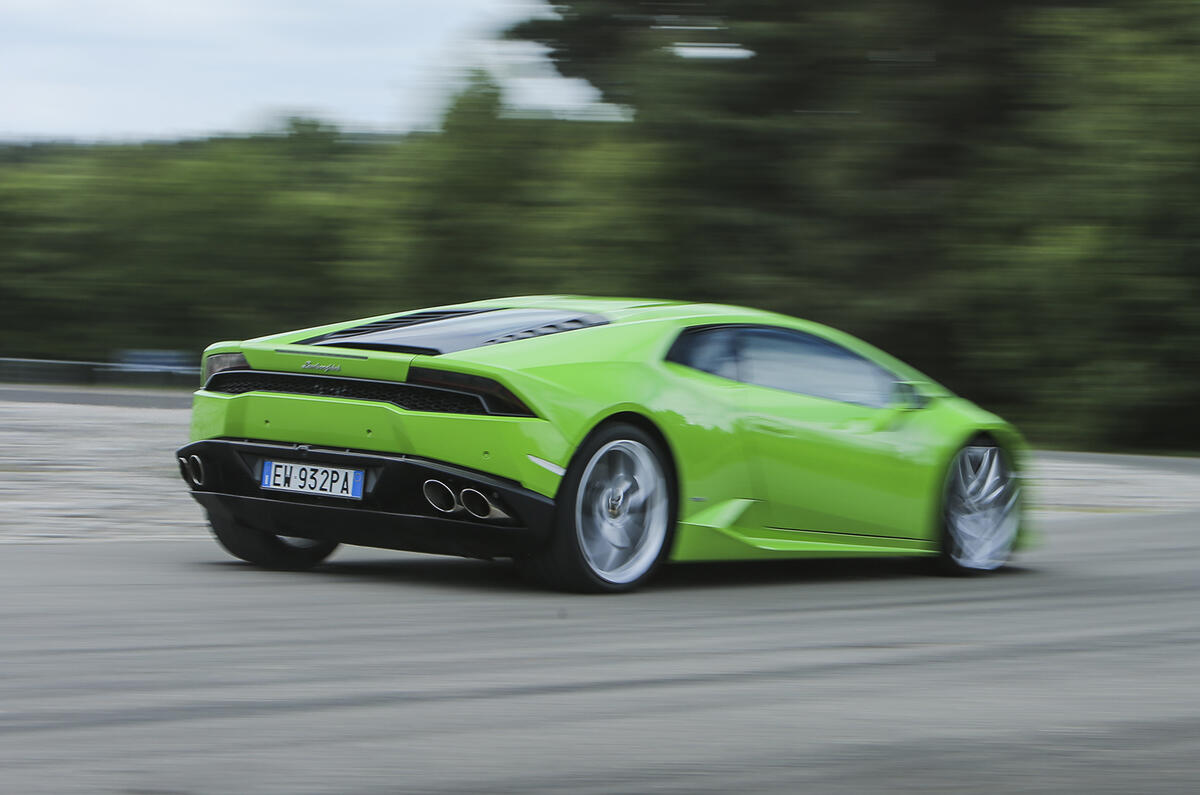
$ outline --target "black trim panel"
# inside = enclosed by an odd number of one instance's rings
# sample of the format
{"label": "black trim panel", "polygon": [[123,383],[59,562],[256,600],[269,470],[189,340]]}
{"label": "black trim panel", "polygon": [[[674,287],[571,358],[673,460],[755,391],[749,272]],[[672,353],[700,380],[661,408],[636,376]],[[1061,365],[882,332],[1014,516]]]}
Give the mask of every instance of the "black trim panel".
{"label": "black trim panel", "polygon": [[[476,557],[507,557],[538,548],[547,541],[553,524],[554,501],[508,480],[447,463],[404,455],[332,449],[248,440],[206,440],[185,445],[176,453],[180,457],[198,456],[204,463],[205,483],[191,483],[193,497],[217,520],[233,521],[271,533],[375,547]],[[315,463],[366,471],[363,500],[262,490],[259,484],[264,459]],[[481,521],[465,513],[441,514],[426,501],[420,489],[426,479],[438,478],[456,490],[469,487],[485,492],[511,519]]]}
{"label": "black trim panel", "polygon": [[[256,392],[334,397],[393,404],[410,411],[476,415],[521,416],[534,417],[533,412],[495,380],[475,376],[460,375],[458,380],[452,380],[454,373],[431,383],[397,382],[323,375],[253,370],[226,370],[213,375],[204,386],[205,390],[225,394],[241,394]],[[413,368],[419,372],[440,374],[444,372]]]}
{"label": "black trim panel", "polygon": [[420,367],[410,367],[407,377],[409,384],[426,386],[437,389],[447,389],[479,395],[490,413],[507,416],[518,416],[535,417],[534,412],[502,384],[490,378],[454,371]]}

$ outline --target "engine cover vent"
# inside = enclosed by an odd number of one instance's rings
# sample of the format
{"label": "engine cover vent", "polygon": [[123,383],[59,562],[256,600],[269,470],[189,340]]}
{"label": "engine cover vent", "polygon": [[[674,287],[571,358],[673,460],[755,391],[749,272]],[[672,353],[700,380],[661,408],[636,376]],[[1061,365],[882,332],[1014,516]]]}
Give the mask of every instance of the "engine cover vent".
{"label": "engine cover vent", "polygon": [[550,323],[513,332],[484,341],[482,345],[496,344],[513,341],[606,324],[607,320],[599,315],[582,315],[564,320]]}
{"label": "engine cover vent", "polygon": [[473,309],[471,310],[438,310],[424,311],[377,320],[366,324],[343,329],[303,340],[298,344],[309,344],[326,343],[336,340],[434,322],[454,318],[494,311],[493,309]]}
{"label": "engine cover vent", "polygon": [[430,312],[381,320],[301,341],[305,344],[325,345],[346,348],[420,354],[432,356],[603,325],[609,322],[604,316],[554,309],[519,308],[494,308],[489,309]]}

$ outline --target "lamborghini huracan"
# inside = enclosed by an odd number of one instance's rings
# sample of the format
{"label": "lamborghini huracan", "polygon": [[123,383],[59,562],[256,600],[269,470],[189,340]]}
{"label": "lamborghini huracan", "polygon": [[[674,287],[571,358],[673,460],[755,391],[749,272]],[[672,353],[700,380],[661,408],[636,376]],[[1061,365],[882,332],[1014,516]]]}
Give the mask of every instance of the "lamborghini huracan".
{"label": "lamborghini huracan", "polygon": [[1014,427],[861,340],[817,323],[755,309],[669,301],[561,296],[507,298],[397,313],[207,347],[203,360],[203,386],[195,394],[190,443],[176,453],[182,476],[207,513],[214,535],[231,555],[266,568],[301,569],[320,564],[341,543],[422,552],[514,560],[520,569],[552,587],[580,591],[625,591],[644,583],[664,562],[860,556],[922,556],[951,574],[1001,568],[1025,539],[1020,478],[1025,445]]}

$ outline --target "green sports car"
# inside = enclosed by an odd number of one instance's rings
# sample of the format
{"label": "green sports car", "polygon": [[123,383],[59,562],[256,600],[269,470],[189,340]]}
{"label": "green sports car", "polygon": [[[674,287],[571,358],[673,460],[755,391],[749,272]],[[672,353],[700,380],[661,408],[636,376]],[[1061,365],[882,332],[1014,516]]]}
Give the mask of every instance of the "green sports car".
{"label": "green sports car", "polygon": [[270,568],[299,569],[317,565],[341,543],[487,558],[505,557],[550,586],[581,591],[624,591],[645,582],[662,562],[865,556],[928,556],[956,574],[1001,567],[1024,539],[1019,475],[1025,444],[1013,427],[861,340],[816,323],[749,308],[667,301],[561,296],[502,298],[400,313],[209,346],[203,357],[203,387],[195,393],[190,443],[177,452],[180,469],[222,545],[237,558]]}

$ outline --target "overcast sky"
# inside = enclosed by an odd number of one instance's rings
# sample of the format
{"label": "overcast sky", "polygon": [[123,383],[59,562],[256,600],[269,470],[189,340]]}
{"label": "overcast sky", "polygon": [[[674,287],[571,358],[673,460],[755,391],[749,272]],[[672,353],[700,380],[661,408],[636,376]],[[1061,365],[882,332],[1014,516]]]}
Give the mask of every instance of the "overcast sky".
{"label": "overcast sky", "polygon": [[566,111],[588,107],[596,93],[586,83],[558,78],[535,44],[490,42],[491,35],[512,22],[547,10],[543,3],[513,0],[9,0],[0,0],[0,139],[56,138],[138,140],[266,130],[287,114],[308,114],[353,130],[403,130],[434,125],[458,74],[473,66],[484,66],[498,75],[511,102],[523,108]]}

